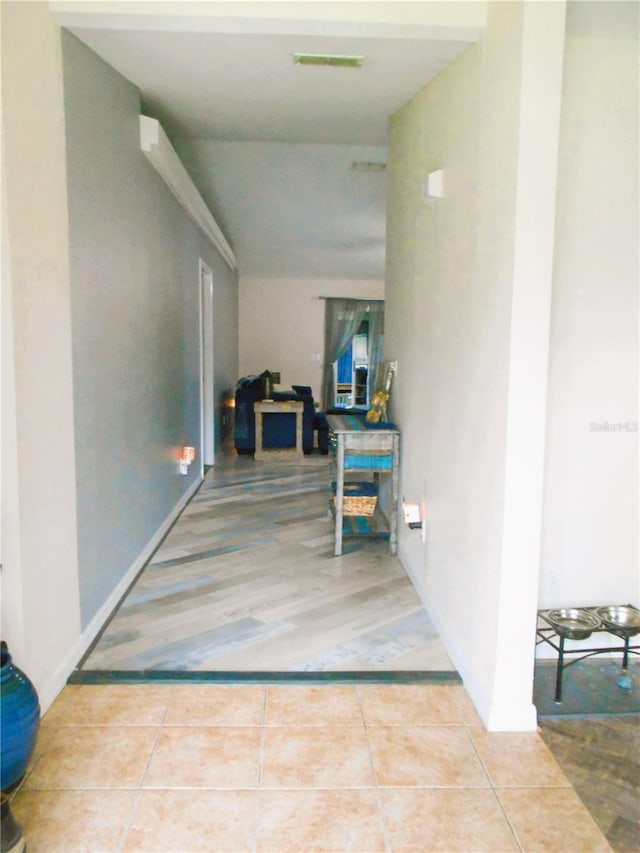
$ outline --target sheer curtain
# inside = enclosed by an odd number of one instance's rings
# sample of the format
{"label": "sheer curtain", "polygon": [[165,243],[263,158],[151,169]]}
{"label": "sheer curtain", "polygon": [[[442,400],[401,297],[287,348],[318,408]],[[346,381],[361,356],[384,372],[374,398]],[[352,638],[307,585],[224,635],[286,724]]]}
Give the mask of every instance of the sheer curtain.
{"label": "sheer curtain", "polygon": [[327,298],[325,304],[325,340],[322,391],[323,406],[326,410],[334,405],[335,397],[334,372],[333,365],[346,350],[363,320],[369,319],[369,375],[368,384],[369,390],[373,387],[382,354],[384,303],[380,301],[337,298]]}

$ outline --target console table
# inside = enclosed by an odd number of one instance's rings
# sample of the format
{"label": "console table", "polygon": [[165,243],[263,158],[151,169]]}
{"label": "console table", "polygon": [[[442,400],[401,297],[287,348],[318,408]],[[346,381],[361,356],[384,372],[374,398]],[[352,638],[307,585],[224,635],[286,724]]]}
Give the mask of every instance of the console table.
{"label": "console table", "polygon": [[[299,460],[303,459],[302,433],[304,404],[300,401],[285,400],[279,401],[262,400],[254,403],[255,423],[255,459],[259,461],[274,458],[281,458]],[[263,447],[263,415],[277,413],[290,414],[296,417],[295,446],[290,448]]]}
{"label": "console table", "polygon": [[388,536],[390,554],[397,554],[397,533],[399,506],[398,488],[400,433],[394,425],[383,426],[369,425],[363,418],[347,415],[327,415],[329,430],[329,443],[335,475],[335,533],[334,552],[337,557],[342,554],[345,515],[344,510],[345,480],[348,471],[353,478],[354,472],[371,473],[375,484],[379,483],[380,475],[387,476],[390,481],[390,499],[389,518],[385,517],[378,503],[375,514],[371,519],[359,516],[351,517],[357,520],[357,528],[353,535]]}

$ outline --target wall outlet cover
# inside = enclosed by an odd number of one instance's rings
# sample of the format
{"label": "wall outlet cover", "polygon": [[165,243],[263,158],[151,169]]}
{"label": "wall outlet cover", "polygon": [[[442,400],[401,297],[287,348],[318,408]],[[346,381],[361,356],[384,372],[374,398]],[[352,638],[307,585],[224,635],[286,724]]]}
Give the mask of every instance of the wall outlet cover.
{"label": "wall outlet cover", "polygon": [[403,503],[403,516],[405,524],[420,523],[420,507],[416,504],[411,504]]}

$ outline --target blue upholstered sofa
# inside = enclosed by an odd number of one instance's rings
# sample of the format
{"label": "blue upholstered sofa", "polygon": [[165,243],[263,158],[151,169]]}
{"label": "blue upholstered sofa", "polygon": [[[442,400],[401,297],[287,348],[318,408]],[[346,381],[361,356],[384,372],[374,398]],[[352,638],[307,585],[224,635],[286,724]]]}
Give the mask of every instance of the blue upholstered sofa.
{"label": "blue upholstered sofa", "polygon": [[[264,399],[263,377],[246,377],[238,382],[235,394],[235,448],[239,454],[252,454],[255,450],[255,425],[254,402]],[[303,402],[302,444],[304,454],[310,454],[314,446],[314,430],[318,430],[320,448],[326,453],[326,419],[322,413],[316,413],[311,389],[304,386],[295,386],[290,392],[271,392],[270,397],[275,400],[299,400]],[[263,446],[273,448],[282,448],[295,447],[295,418],[285,413],[273,413],[263,419]],[[324,424],[324,437],[319,438]]]}

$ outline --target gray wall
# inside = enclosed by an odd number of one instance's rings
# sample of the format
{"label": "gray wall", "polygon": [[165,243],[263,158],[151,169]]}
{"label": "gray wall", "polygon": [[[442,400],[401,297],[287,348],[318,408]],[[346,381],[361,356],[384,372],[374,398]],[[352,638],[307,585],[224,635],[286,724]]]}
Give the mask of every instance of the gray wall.
{"label": "gray wall", "polygon": [[139,149],[139,91],[70,34],[63,31],[63,53],[66,117],[77,492],[79,573],[82,626],[86,626],[199,474],[199,465],[192,465],[188,477],[178,475],[174,456],[181,445],[200,445],[198,257],[202,258],[214,271],[216,401],[237,379],[237,291],[235,275],[185,213]]}

